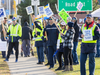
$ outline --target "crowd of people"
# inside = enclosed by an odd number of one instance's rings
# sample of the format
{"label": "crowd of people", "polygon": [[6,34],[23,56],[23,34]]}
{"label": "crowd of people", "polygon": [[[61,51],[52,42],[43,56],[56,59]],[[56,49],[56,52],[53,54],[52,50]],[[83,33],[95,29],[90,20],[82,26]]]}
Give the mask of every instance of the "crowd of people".
{"label": "crowd of people", "polygon": [[[19,62],[18,61],[19,48],[18,50],[19,43],[19,39],[22,39],[22,50],[24,53],[24,57],[30,57],[30,50],[34,50],[33,49],[31,44],[31,40],[35,40],[35,46],[37,50],[38,60],[37,64],[43,64],[45,61],[44,55],[45,53],[48,61],[48,63],[44,66],[50,65],[49,69],[53,69],[56,62],[57,60],[59,64],[59,66],[55,71],[61,70],[68,71],[73,71],[73,65],[77,65],[79,64],[77,52],[77,48],[79,40],[78,38],[81,37],[82,39],[81,47],[80,62],[80,69],[81,75],[86,75],[86,65],[87,55],[89,55],[89,71],[90,75],[94,75],[95,67],[95,57],[100,57],[100,35],[99,31],[100,25],[100,18],[98,18],[98,23],[96,24],[91,14],[88,14],[84,20],[85,20],[83,25],[82,26],[80,31],[78,24],[77,23],[77,17],[68,17],[67,20],[68,23],[67,24],[63,21],[58,23],[57,26],[55,25],[54,21],[51,17],[47,20],[43,21],[41,19],[35,20],[35,16],[33,19],[35,26],[33,30],[33,32],[31,28],[30,28],[28,23],[26,19],[24,22],[25,22],[23,27],[21,27],[21,25],[17,23],[17,20],[14,16],[11,21],[10,19],[7,26],[7,19],[5,16],[4,21],[4,28],[6,29],[2,29],[2,27],[0,27],[1,36],[1,40],[4,41],[9,38],[9,42],[7,56],[5,51],[2,51],[2,57],[7,59],[3,60],[5,61],[9,61],[9,58],[12,52],[12,51],[14,47],[15,51],[16,58],[15,62]],[[84,38],[85,37],[84,33],[87,29],[88,30],[91,32],[92,36],[92,40],[89,40],[85,41]],[[8,38],[4,39],[3,32],[4,30],[5,32],[5,34],[8,35]],[[33,51],[32,51],[32,55],[34,55]],[[0,26],[2,26],[1,24]],[[59,30],[60,28],[60,32]]]}

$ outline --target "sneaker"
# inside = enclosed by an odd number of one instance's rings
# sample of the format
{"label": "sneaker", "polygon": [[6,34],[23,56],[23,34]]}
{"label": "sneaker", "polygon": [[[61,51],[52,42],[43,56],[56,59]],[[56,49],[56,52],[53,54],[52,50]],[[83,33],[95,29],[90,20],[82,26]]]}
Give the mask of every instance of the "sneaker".
{"label": "sneaker", "polygon": [[8,62],[9,61],[7,57],[4,61]]}
{"label": "sneaker", "polygon": [[55,67],[51,67],[50,65],[49,69],[51,69]]}
{"label": "sneaker", "polygon": [[73,61],[73,65],[78,65],[79,63],[80,62],[74,63]]}
{"label": "sneaker", "polygon": [[27,56],[30,57],[30,55]]}
{"label": "sneaker", "polygon": [[55,71],[60,70],[62,70],[62,67],[58,67]]}
{"label": "sneaker", "polygon": [[18,59],[16,59],[15,61],[17,64],[18,60]]}
{"label": "sneaker", "polygon": [[48,63],[46,64],[44,65],[46,66],[51,65]]}

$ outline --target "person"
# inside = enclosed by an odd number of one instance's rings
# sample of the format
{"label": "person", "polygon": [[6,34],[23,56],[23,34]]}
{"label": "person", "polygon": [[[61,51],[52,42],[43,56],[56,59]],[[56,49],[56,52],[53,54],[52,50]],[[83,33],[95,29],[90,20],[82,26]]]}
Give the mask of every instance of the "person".
{"label": "person", "polygon": [[[73,68],[72,63],[73,65],[72,60],[72,51],[71,51],[73,48],[73,43],[74,39],[75,31],[73,27],[74,26],[73,22],[68,22],[68,27],[67,31],[65,35],[62,33],[61,36],[63,40],[64,38],[63,48],[64,46],[64,52],[63,50],[64,56],[64,61],[65,67],[64,71],[70,71],[68,70],[73,71]],[[69,67],[69,62],[70,64],[70,70]]]}
{"label": "person", "polygon": [[[4,19],[3,23],[4,27],[6,33],[7,32],[8,26],[7,22],[7,18],[5,16]],[[3,39],[7,37],[4,37],[3,32],[2,25],[0,25],[1,38],[2,41],[6,41],[6,39]],[[2,51],[2,58],[6,58],[6,51]]]}
{"label": "person", "polygon": [[14,24],[10,25],[7,31],[7,35],[11,35],[9,37],[9,43],[7,55],[6,59],[3,61],[9,61],[9,58],[12,51],[13,46],[14,47],[16,52],[15,55],[16,53],[16,58],[15,62],[18,62],[18,58],[19,46],[19,41],[17,41],[21,38],[22,34],[22,29],[21,24],[20,26],[17,22],[17,20],[14,16],[12,19],[13,23]]}
{"label": "person", "polygon": [[28,23],[27,20],[25,20],[24,27],[22,27],[22,46],[24,54],[24,57],[28,57],[26,56],[30,57],[30,41],[32,38],[32,29],[30,28]]}
{"label": "person", "polygon": [[[96,57],[100,57],[100,37],[97,41],[97,48],[96,53]],[[100,18],[99,16],[97,26],[98,26],[100,30]]]}
{"label": "person", "polygon": [[78,18],[74,17],[72,19],[73,24],[74,22],[74,27],[73,27],[75,31],[74,39],[73,44],[74,44],[72,52],[73,58],[73,65],[75,65],[79,64],[78,60],[77,49],[78,43],[79,31],[79,26],[77,24],[77,19]]}
{"label": "person", "polygon": [[59,32],[56,26],[53,22],[52,18],[50,16],[49,20],[49,24],[45,27],[47,28],[44,28],[44,32],[43,32],[45,36],[45,32],[46,30],[48,41],[47,43],[48,47],[48,60],[50,65],[49,69],[53,68],[54,67],[54,63],[53,56],[54,52],[56,52],[56,46]]}
{"label": "person", "polygon": [[32,36],[36,38],[35,41],[35,46],[37,50],[38,59],[38,63],[36,64],[43,64],[44,62],[44,57],[43,44],[42,35],[43,37],[43,27],[41,19],[35,21],[34,19],[34,21],[36,28],[37,34],[35,31],[35,27],[32,33]]}
{"label": "person", "polygon": [[[59,35],[57,43],[57,47],[58,53],[57,54],[59,65],[59,67],[54,71],[61,70],[63,69],[62,61],[63,61],[62,57],[63,53],[63,38],[62,40],[61,35]],[[66,23],[65,22],[61,22],[60,26],[61,28],[61,32],[65,34],[66,32]]]}
{"label": "person", "polygon": [[[94,75],[95,67],[95,57],[96,43],[100,36],[99,30],[98,26],[94,23],[93,18],[91,14],[87,14],[89,15],[86,15],[86,21],[85,25],[84,23],[80,32],[80,36],[82,39],[81,49],[80,62],[80,69],[81,75],[86,75],[86,65],[87,55],[89,55],[89,75]],[[87,33],[85,32],[91,32],[89,33],[88,33],[89,35],[93,35],[86,38],[87,34]]]}

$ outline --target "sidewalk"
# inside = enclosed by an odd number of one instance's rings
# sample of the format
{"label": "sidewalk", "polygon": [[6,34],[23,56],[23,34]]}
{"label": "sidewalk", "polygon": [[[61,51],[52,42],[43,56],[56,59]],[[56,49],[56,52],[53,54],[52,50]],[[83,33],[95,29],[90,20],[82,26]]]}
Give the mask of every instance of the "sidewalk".
{"label": "sidewalk", "polygon": [[[15,63],[15,55],[11,55],[9,60],[8,64],[11,74],[12,75],[57,75],[46,67],[47,66],[42,65],[38,65],[36,64],[38,60],[34,57],[33,56],[29,57],[21,57],[19,53],[19,58],[18,63]],[[21,52],[20,50],[19,52]]]}

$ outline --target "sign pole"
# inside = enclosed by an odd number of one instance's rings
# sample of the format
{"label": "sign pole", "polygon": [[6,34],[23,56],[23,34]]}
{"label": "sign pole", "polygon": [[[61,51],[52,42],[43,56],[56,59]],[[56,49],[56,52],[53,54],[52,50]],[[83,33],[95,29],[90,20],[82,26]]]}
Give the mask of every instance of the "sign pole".
{"label": "sign pole", "polygon": [[32,15],[33,14],[30,14],[32,21],[34,25],[34,28],[37,36],[37,31],[35,25]]}
{"label": "sign pole", "polygon": [[[44,20],[43,14],[42,16],[44,28],[46,27]],[[46,40],[48,40],[47,36],[47,32],[45,30]]]}
{"label": "sign pole", "polygon": [[57,25],[57,24],[52,17],[51,15],[51,17],[56,26],[60,33],[61,33],[61,32],[58,26]]}
{"label": "sign pole", "polygon": [[1,21],[2,23],[2,27],[4,38],[6,41],[6,33],[4,27],[3,21]]}
{"label": "sign pole", "polygon": [[75,17],[76,17],[78,10],[77,10],[74,16]]}

